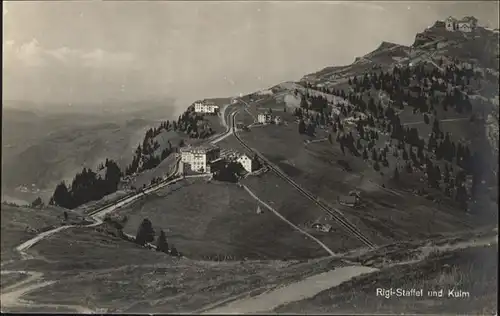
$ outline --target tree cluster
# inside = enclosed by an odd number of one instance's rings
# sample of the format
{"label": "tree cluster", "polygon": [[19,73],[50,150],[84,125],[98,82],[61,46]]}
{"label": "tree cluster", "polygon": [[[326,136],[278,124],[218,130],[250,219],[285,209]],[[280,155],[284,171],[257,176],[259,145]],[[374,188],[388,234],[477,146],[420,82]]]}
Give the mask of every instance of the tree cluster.
{"label": "tree cluster", "polygon": [[[145,217],[141,223],[138,228],[135,240],[136,243],[142,246],[155,241],[156,234],[151,221]],[[163,230],[159,230],[161,231],[156,239],[156,251],[162,252],[178,257],[183,255],[178,251],[173,244],[169,249],[169,245],[167,241],[166,235]]]}
{"label": "tree cluster", "polygon": [[63,181],[56,187],[50,202],[51,205],[57,205],[65,208],[72,209],[77,207],[90,201],[98,200],[105,196],[114,192],[117,190],[122,174],[116,162],[106,159],[104,166],[107,168],[103,179],[101,175],[94,172],[88,168],[83,168],[82,172],[77,173],[69,187]]}
{"label": "tree cluster", "polygon": [[[465,175],[472,175],[472,195],[477,191],[484,176],[482,158],[479,153],[472,154],[467,144],[452,141],[450,133],[444,133],[436,119],[432,124],[432,132],[427,142],[419,136],[418,129],[402,125],[397,111],[407,106],[413,108],[413,114],[422,113],[425,124],[431,124],[431,118],[436,116],[438,106],[445,110],[452,109],[459,113],[471,113],[472,105],[468,95],[472,89],[471,85],[474,81],[480,86],[482,74],[473,68],[458,67],[458,60],[454,64],[444,67],[442,62],[443,69],[424,65],[395,67],[389,71],[371,71],[360,76],[354,76],[348,80],[349,87],[347,91],[315,86],[308,82],[302,83],[305,88],[340,97],[347,101],[335,105],[340,111],[327,124],[332,126],[332,133],[327,137],[330,144],[337,140],[344,154],[347,147],[353,155],[359,154],[366,160],[371,159],[374,163],[374,169],[379,170],[380,164],[389,166],[386,156],[389,151],[387,147],[380,151],[375,150],[374,146],[379,134],[371,128],[378,128],[389,133],[392,139],[399,143],[398,148],[391,153],[396,157],[402,157],[404,164],[403,168],[395,167],[393,178],[400,179],[404,170],[411,174],[416,168],[423,171],[429,187],[443,190],[448,197],[453,197],[462,206],[466,205],[468,194],[465,183]],[[295,115],[300,118],[299,125],[299,133],[307,134],[306,115],[311,101],[306,95],[302,99],[303,109],[296,110]],[[355,138],[350,132],[346,133],[340,117],[350,117],[357,119],[356,128],[358,134]],[[385,93],[391,101],[383,103],[371,96],[372,89]],[[455,172],[449,166],[453,163],[458,167]],[[446,166],[445,170],[440,169],[444,162]],[[367,99],[363,94],[368,93]]]}
{"label": "tree cluster", "polygon": [[235,183],[239,180],[245,171],[245,170],[242,165],[238,162],[234,161],[231,161],[227,163],[214,173],[214,179],[220,181],[230,182]]}
{"label": "tree cluster", "polygon": [[129,175],[146,170],[152,169],[159,165],[162,161],[168,157],[174,150],[170,141],[168,141],[168,147],[164,148],[158,156],[157,151],[160,146],[156,138],[163,130],[168,131],[177,127],[177,123],[170,124],[170,121],[165,121],[157,128],[152,128],[147,131],[143,140],[142,144],[138,145],[135,151],[134,156],[130,165],[126,167],[125,174]]}
{"label": "tree cluster", "polygon": [[177,121],[177,129],[187,134],[191,138],[196,138],[203,139],[212,136],[215,132],[204,119],[202,115],[196,114],[191,106],[190,108],[181,115],[179,117]]}

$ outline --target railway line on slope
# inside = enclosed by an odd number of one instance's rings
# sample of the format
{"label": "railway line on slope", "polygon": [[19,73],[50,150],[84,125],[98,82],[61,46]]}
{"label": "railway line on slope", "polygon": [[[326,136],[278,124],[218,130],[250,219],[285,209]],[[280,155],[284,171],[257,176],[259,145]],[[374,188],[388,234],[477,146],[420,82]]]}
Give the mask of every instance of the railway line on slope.
{"label": "railway line on slope", "polygon": [[[303,195],[310,200],[324,211],[334,218],[337,222],[344,230],[352,235],[365,245],[372,249],[376,248],[377,245],[373,243],[364,235],[359,231],[355,225],[345,218],[341,211],[335,208],[330,207],[316,197],[310,192],[303,188],[270,161],[261,153],[244,142],[236,132],[235,122],[234,117],[232,121],[234,135],[243,147],[255,154],[268,165],[270,169],[274,171],[277,175],[291,185]],[[242,100],[248,107],[250,105]],[[237,113],[236,111],[233,115]]]}

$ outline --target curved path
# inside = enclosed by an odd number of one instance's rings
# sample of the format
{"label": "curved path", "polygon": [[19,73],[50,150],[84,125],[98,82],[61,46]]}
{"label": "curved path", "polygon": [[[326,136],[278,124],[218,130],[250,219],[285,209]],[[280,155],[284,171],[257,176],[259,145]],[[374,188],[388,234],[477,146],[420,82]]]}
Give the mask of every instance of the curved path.
{"label": "curved path", "polygon": [[[21,255],[23,261],[35,258],[25,252],[27,250],[42,240],[63,230],[73,227],[94,227],[102,224],[104,216],[148,194],[158,190],[166,186],[174,183],[182,179],[182,177],[178,177],[172,180],[168,181],[170,177],[175,176],[178,172],[178,166],[179,160],[177,160],[176,166],[172,172],[165,180],[131,196],[121,198],[104,207],[98,209],[89,214],[94,222],[87,225],[69,225],[61,226],[56,228],[39,234],[33,238],[23,243],[15,248]],[[50,304],[34,304],[20,299],[21,296],[31,291],[53,284],[55,281],[36,282],[43,278],[43,273],[32,271],[1,271],[1,275],[18,273],[29,274],[28,278],[10,286],[2,290],[1,297],[1,307],[6,307],[63,308],[75,310],[79,312],[88,313],[93,311],[85,307],[81,306]],[[127,234],[127,237],[132,238],[134,237]],[[153,248],[155,245],[147,245]],[[1,265],[7,264],[11,262],[6,262]]]}
{"label": "curved path", "polygon": [[[15,248],[21,255],[23,260],[27,260],[35,258],[25,251],[39,242],[63,230],[74,227],[94,227],[102,224],[104,216],[148,194],[158,190],[185,178],[184,176],[178,176],[180,159],[178,157],[173,171],[162,181],[156,184],[150,186],[138,193],[123,197],[95,210],[88,214],[93,221],[93,223],[86,225],[65,225],[39,234],[33,238],[23,243]],[[30,277],[6,288],[2,289],[1,302],[1,307],[45,307],[64,308],[76,310],[79,312],[88,313],[93,311],[83,306],[76,306],[49,304],[34,304],[21,300],[20,297],[29,292],[49,285],[56,281],[49,281],[33,284],[44,276],[42,273],[34,271],[1,271],[2,275],[18,273],[29,274]],[[225,113],[230,104],[224,106],[222,118],[223,125],[227,126],[227,130],[216,137],[212,143],[216,143],[233,133],[233,123],[229,126],[226,124]],[[208,175],[195,175],[193,176],[186,176],[186,178],[203,177]],[[2,262],[1,266],[14,262],[12,260],[7,262]],[[148,247],[154,249],[154,245],[148,243]],[[135,237],[125,233],[128,238],[133,238]],[[231,118],[235,118],[233,113]]]}
{"label": "curved path", "polygon": [[22,296],[29,292],[54,284],[57,281],[52,281],[36,282],[42,279],[43,273],[31,271],[1,271],[1,274],[21,273],[29,274],[28,278],[20,282],[6,288],[2,291],[1,298],[1,303],[2,309],[5,307],[18,307],[41,308],[48,308],[76,310],[79,313],[93,313],[92,309],[79,305],[48,304],[37,304],[27,301],[21,299]]}
{"label": "curved path", "polygon": [[[195,313],[209,314],[250,313],[267,313],[271,312],[279,306],[313,297],[321,292],[337,286],[358,276],[379,271],[379,269],[370,267],[352,265],[347,261],[342,261],[337,267],[332,270],[322,273],[314,275],[303,280],[269,290],[259,295],[252,297],[251,295],[254,290],[246,292],[210,305],[206,309],[199,310]],[[498,244],[498,236],[492,236],[465,241],[437,246],[424,246],[420,248],[422,254],[416,259],[390,264],[387,268],[402,265],[414,264],[424,260],[437,251],[452,251],[474,247],[489,246],[493,244]],[[492,230],[498,232],[497,227]]]}
{"label": "curved path", "polygon": [[234,301],[224,306],[206,311],[201,314],[222,314],[235,313],[239,314],[256,313],[263,313],[270,312],[282,305],[312,297],[323,291],[327,290],[360,275],[377,271],[378,269],[369,267],[359,266],[342,266],[329,271],[314,275],[298,282],[283,286],[270,291],[266,292],[254,297],[249,297]]}
{"label": "curved path", "polygon": [[230,124],[227,129],[226,132],[222,133],[222,134],[210,142],[211,144],[215,144],[221,141],[230,136],[234,133],[234,129],[235,129],[233,122],[234,122],[234,118],[237,112],[235,112],[237,111],[233,112],[228,115],[228,119]]}
{"label": "curved path", "polygon": [[[162,182],[155,184],[139,193],[113,201],[112,203],[107,206],[99,208],[99,209],[89,214],[94,222],[87,225],[64,225],[42,233],[16,247],[16,250],[22,254],[31,247],[42,240],[58,232],[73,227],[94,227],[103,223],[103,217],[108,214],[126,205],[131,203],[147,194],[154,192],[164,187],[183,179],[179,177],[167,182]],[[175,175],[178,171],[177,166],[172,173],[168,178]]]}

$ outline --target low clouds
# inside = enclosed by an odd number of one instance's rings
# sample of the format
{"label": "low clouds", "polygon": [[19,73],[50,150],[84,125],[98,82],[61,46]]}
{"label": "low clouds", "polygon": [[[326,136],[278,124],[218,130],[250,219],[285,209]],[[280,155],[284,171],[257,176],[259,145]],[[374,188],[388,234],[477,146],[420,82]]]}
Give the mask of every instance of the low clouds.
{"label": "low clouds", "polygon": [[346,6],[351,7],[358,9],[361,9],[375,11],[385,11],[387,10],[383,7],[374,3],[366,2],[343,2],[342,0],[341,4]]}
{"label": "low clouds", "polygon": [[82,59],[83,65],[87,67],[104,68],[109,67],[113,68],[122,67],[133,68],[136,62],[133,54],[124,52],[108,52],[101,49],[95,49],[95,50],[81,54],[80,58]]}
{"label": "low clouds", "polygon": [[3,44],[3,99],[8,100],[33,100],[39,102],[49,102],[64,103],[85,102],[98,103],[103,100],[114,99],[135,99],[137,95],[151,94],[150,88],[159,90],[155,85],[138,75],[137,71],[143,67],[134,54],[127,52],[111,52],[99,48],[86,50],[67,47],[47,48],[34,38],[28,41],[20,43],[13,40],[5,40]]}
{"label": "low clouds", "polygon": [[408,45],[413,42],[416,34],[435,22],[448,16],[474,15],[482,22],[498,20],[498,5],[492,2],[469,3],[439,2],[412,3],[409,11],[407,3],[391,2],[249,1],[240,2],[112,1],[13,1],[8,3],[8,12],[3,21],[4,98],[42,101],[61,102],[93,102],[108,99],[147,100],[153,97],[173,96],[190,102],[198,98],[234,95],[268,87],[279,82],[298,79],[303,75],[326,66],[347,64],[377,47],[383,40]]}
{"label": "low clouds", "polygon": [[122,68],[133,69],[138,65],[133,54],[126,52],[110,52],[97,48],[93,50],[84,51],[67,47],[61,47],[53,49],[44,48],[35,38],[30,41],[23,43],[17,43],[11,40],[6,41],[3,46],[4,66],[9,68],[56,67],[61,66],[74,68],[75,67],[80,67],[104,69],[109,68]]}

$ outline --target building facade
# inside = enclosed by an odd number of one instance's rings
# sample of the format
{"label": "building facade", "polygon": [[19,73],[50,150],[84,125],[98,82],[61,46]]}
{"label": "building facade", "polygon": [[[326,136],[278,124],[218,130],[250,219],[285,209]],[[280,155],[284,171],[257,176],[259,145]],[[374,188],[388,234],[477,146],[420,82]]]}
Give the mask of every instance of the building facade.
{"label": "building facade", "polygon": [[181,155],[181,162],[190,166],[191,170],[198,172],[209,172],[209,167],[211,162],[220,158],[220,148],[213,146],[202,146],[198,147],[184,147],[180,149]]}
{"label": "building facade", "polygon": [[463,18],[460,20],[455,19],[455,18],[451,16],[447,18],[445,22],[445,26],[448,31],[456,31],[467,32],[465,33],[471,32],[477,27],[477,23],[478,21],[475,17],[471,16],[467,16]]}
{"label": "building facade", "polygon": [[194,108],[196,113],[203,113],[214,114],[218,112],[219,108],[219,107],[212,102],[203,100],[205,101],[196,101],[194,104]]}
{"label": "building facade", "polygon": [[272,115],[269,113],[262,113],[258,114],[258,122],[263,124],[270,123],[272,120]]}
{"label": "building facade", "polygon": [[472,32],[472,28],[470,24],[466,22],[459,22],[458,25],[458,30],[462,32]]}
{"label": "building facade", "polygon": [[445,26],[448,31],[454,31],[456,30],[456,26],[457,20],[451,16],[447,18],[445,22]]}
{"label": "building facade", "polygon": [[245,155],[240,156],[237,160],[243,167],[246,171],[250,173],[254,171],[255,169],[255,164],[253,160],[251,158],[244,154]]}

